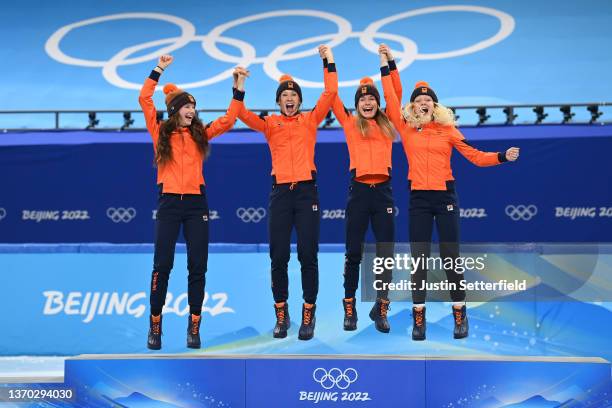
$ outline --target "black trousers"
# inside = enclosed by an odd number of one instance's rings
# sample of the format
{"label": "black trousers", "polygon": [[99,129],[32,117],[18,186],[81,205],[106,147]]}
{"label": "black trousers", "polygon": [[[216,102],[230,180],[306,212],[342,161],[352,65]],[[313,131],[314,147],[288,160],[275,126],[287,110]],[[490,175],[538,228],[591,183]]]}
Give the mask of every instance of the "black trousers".
{"label": "black trousers", "polygon": [[[444,260],[450,257],[454,262],[459,256],[459,207],[458,199],[453,181],[448,181],[446,191],[426,190],[411,190],[409,208],[409,237],[411,245],[411,254],[413,258],[422,257],[426,260],[430,255],[434,219],[436,224],[440,245],[440,257]],[[411,280],[416,287],[412,292],[413,303],[424,303],[426,299],[426,291],[421,289],[423,282],[427,282],[427,267],[418,267],[411,276]],[[465,291],[459,288],[459,284],[464,275],[456,272],[453,268],[448,268],[444,271],[449,282],[455,283],[457,289],[450,291],[451,301],[458,302],[465,300]]]}
{"label": "black trousers", "polygon": [[175,247],[181,225],[182,226],[187,249],[188,269],[188,301],[191,313],[200,314],[204,297],[205,275],[207,269],[209,234],[209,211],[204,186],[201,187],[202,195],[192,194],[160,194],[159,199],[156,219],[154,263],[151,283],[150,302],[152,314],[160,314],[165,302],[169,277],[174,261]]}
{"label": "black trousers", "polygon": [[[359,269],[362,258],[364,239],[370,222],[376,241],[376,257],[394,257],[395,223],[394,204],[391,185],[390,181],[373,185],[365,184],[352,180],[349,190],[349,195],[346,210],[346,247],[344,271],[345,298],[354,298],[358,287],[359,279]],[[376,278],[385,283],[391,282],[392,276],[392,270],[385,269],[383,273]],[[379,290],[376,297],[388,299],[388,290]]]}
{"label": "black trousers", "polygon": [[296,228],[298,260],[301,266],[301,273],[303,298],[306,303],[316,303],[319,283],[318,276],[318,248],[320,225],[319,199],[316,183],[311,181],[288,184],[274,184],[270,194],[269,211],[269,232],[272,290],[275,302],[285,302],[288,298],[288,264],[290,257],[290,243],[292,228]]}

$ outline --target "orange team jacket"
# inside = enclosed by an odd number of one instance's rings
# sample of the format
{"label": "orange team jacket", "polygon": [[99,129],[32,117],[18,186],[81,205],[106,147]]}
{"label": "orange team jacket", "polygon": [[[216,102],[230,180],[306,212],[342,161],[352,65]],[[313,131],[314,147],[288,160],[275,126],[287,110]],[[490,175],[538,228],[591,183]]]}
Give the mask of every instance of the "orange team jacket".
{"label": "orange team jacket", "polygon": [[384,95],[387,106],[387,114],[399,133],[409,165],[408,179],[411,181],[411,190],[447,190],[446,181],[454,180],[451,168],[451,154],[454,146],[466,159],[478,166],[491,166],[500,164],[506,160],[503,153],[481,151],[468,144],[465,138],[455,126],[446,126],[433,122],[427,124],[419,131],[405,121],[401,113],[401,104],[395,91],[389,68],[383,66],[381,70]]}
{"label": "orange team jacket", "polygon": [[[349,152],[350,162],[349,169],[357,181],[365,183],[378,183],[386,181],[391,176],[393,139],[387,136],[379,127],[374,119],[368,120],[368,129],[367,134],[363,135],[358,127],[358,116],[349,113],[343,104],[339,96],[334,99],[332,107],[335,116],[343,127]],[[394,84],[401,95],[402,90],[397,71],[393,69],[391,76]]]}
{"label": "orange team jacket", "polygon": [[275,114],[261,118],[256,114],[250,111],[243,105],[238,117],[249,127],[264,134],[268,143],[272,160],[272,175],[277,184],[311,180],[316,169],[314,159],[317,127],[327,115],[337,94],[338,85],[335,64],[329,64],[328,69],[324,71],[324,75],[328,77],[325,81],[325,89],[313,110],[305,113],[301,112],[291,117]]}
{"label": "orange team jacket", "polygon": [[[163,193],[190,194],[201,194],[200,186],[205,184],[203,174],[203,164],[204,158],[198,147],[192,138],[188,128],[182,128],[174,131],[170,136],[170,143],[172,151],[172,161],[158,167],[157,184],[163,184]],[[146,79],[139,95],[139,102],[144,114],[147,128],[153,139],[154,150],[156,149],[159,136],[160,125],[157,121],[157,112],[152,99],[159,76],[152,73],[150,77]],[[243,92],[235,91],[234,96],[225,115],[206,125],[205,134],[208,140],[222,134],[232,128],[242,105]]]}

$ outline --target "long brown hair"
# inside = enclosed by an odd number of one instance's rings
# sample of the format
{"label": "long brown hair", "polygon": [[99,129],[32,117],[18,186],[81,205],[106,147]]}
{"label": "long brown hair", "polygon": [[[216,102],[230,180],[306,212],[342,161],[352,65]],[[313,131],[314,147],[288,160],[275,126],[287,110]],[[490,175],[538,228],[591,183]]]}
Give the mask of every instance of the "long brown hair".
{"label": "long brown hair", "polygon": [[[171,161],[173,156],[172,152],[172,148],[170,144],[170,135],[179,127],[179,116],[178,111],[167,120],[162,122],[160,126],[158,142],[157,143],[155,157],[155,165],[158,166],[163,165]],[[207,138],[204,133],[205,127],[199,118],[196,115],[192,120],[191,124],[188,128],[192,138],[198,147],[199,151],[203,154],[204,158],[206,159],[210,153],[210,146]]]}
{"label": "long brown hair", "polygon": [[[384,134],[391,139],[395,139],[395,130],[391,122],[385,112],[384,112],[377,106],[377,112],[374,118],[377,124]],[[369,126],[367,119],[362,116],[357,108],[357,126],[364,137],[367,133]]]}

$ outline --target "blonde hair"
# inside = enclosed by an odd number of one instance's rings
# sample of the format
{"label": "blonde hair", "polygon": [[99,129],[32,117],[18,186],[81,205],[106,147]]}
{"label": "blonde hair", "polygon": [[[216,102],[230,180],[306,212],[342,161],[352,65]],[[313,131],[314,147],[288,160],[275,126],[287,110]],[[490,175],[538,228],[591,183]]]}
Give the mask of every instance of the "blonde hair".
{"label": "blonde hair", "polygon": [[[432,117],[433,122],[446,126],[456,126],[456,120],[454,112],[449,108],[441,104],[434,102],[434,109]],[[401,113],[406,122],[412,127],[418,128],[427,123],[423,118],[415,114],[414,109],[415,103],[408,103],[402,108]]]}
{"label": "blonde hair", "polygon": [[[391,139],[395,139],[395,130],[391,122],[386,114],[377,106],[377,112],[374,118],[377,124],[384,134]],[[357,108],[357,127],[364,136],[367,134],[369,126],[367,119],[362,116]]]}

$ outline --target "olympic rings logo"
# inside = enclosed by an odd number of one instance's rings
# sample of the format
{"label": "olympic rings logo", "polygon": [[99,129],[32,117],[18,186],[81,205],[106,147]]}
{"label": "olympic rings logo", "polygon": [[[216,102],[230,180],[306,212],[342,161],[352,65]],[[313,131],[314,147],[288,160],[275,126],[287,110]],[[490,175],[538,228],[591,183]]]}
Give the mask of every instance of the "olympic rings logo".
{"label": "olympic rings logo", "polygon": [[[395,15],[371,22],[363,31],[353,31],[351,23],[343,17],[332,13],[315,10],[282,10],[260,13],[240,18],[218,25],[205,35],[197,35],[195,26],[187,20],[170,14],[142,12],[113,14],[79,21],[60,28],[49,37],[45,45],[45,50],[50,57],[61,63],[85,67],[102,68],[102,75],[110,83],[118,87],[128,89],[140,89],[141,84],[127,81],[118,74],[118,67],[156,60],[162,54],[171,53],[193,42],[199,42],[204,52],[209,56],[219,61],[233,64],[229,68],[206,79],[176,85],[183,89],[202,87],[220,82],[231,77],[234,66],[241,65],[247,67],[254,64],[262,64],[264,72],[275,81],[283,74],[277,66],[280,61],[296,60],[318,54],[315,45],[325,42],[332,47],[338,46],[350,38],[356,38],[367,51],[377,55],[378,45],[376,40],[388,40],[400,44],[401,50],[393,50],[398,70],[402,71],[417,60],[428,60],[458,57],[483,50],[507,38],[514,30],[515,22],[512,16],[496,9],[486,7],[463,5],[449,5],[428,7],[406,11]],[[467,12],[483,14],[497,18],[500,23],[499,30],[490,37],[466,47],[448,51],[432,53],[419,53],[417,45],[413,40],[404,36],[378,31],[386,25],[398,21],[418,16],[441,12]],[[61,42],[70,32],[79,28],[110,21],[130,19],[143,19],[164,21],[177,25],[180,30],[180,35],[146,42],[125,48],[118,52],[108,60],[97,60],[78,58],[65,54],[60,47]],[[337,32],[318,35],[278,45],[266,56],[258,55],[255,46],[243,40],[224,36],[225,32],[232,28],[257,21],[275,18],[297,17],[295,16],[317,18],[333,22],[337,27]],[[312,88],[324,88],[324,83],[294,77],[301,87]],[[219,43],[236,48],[240,55],[231,55],[217,48]],[[339,87],[352,87],[359,85],[359,78],[339,82]],[[305,45],[313,46],[302,51],[289,52]],[[133,55],[158,46],[156,50],[137,56]],[[375,80],[380,80],[380,74],[370,75]]]}
{"label": "olympic rings logo", "polygon": [[0,221],[1,221],[6,217],[7,213],[5,209],[4,208],[0,208]]}
{"label": "olympic rings logo", "polygon": [[127,208],[118,207],[120,208],[109,207],[106,212],[107,217],[111,219],[114,223],[118,223],[122,222],[124,223],[128,223],[133,220],[136,216],[136,211],[133,207]]}
{"label": "olympic rings logo", "polygon": [[255,208],[250,207],[248,208],[239,207],[236,212],[236,216],[240,219],[245,223],[251,223],[249,222],[258,223],[266,216],[267,211],[263,207]]}
{"label": "olympic rings logo", "polygon": [[358,377],[357,371],[353,368],[348,368],[343,371],[338,368],[333,368],[328,371],[323,368],[316,368],[313,372],[313,377],[314,381],[320,384],[324,389],[328,390],[334,387],[343,390],[347,389],[350,385],[356,381]]}
{"label": "olympic rings logo", "polygon": [[533,205],[508,205],[505,209],[505,214],[509,217],[514,221],[520,221],[518,220],[528,221],[532,219],[538,212],[537,206]]}

